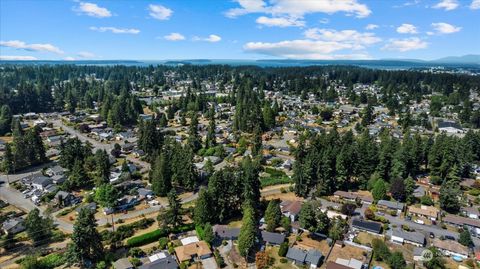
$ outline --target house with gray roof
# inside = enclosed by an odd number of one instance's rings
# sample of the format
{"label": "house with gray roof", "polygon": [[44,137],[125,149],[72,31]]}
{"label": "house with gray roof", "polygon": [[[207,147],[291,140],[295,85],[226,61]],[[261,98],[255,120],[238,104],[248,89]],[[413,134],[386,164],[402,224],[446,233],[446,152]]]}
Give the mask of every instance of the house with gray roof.
{"label": "house with gray roof", "polygon": [[47,186],[53,183],[53,180],[50,178],[43,176],[38,176],[34,178],[33,178],[32,182],[32,186],[37,189],[42,191],[46,189]]}
{"label": "house with gray roof", "polygon": [[282,244],[285,240],[285,235],[283,234],[276,233],[264,231],[261,232],[262,241],[268,244],[273,245],[278,245]]}
{"label": "house with gray roof", "polygon": [[13,218],[6,220],[2,225],[2,230],[3,230],[5,234],[16,234],[25,230],[25,226],[24,219],[20,218]]}
{"label": "house with gray roof", "polygon": [[397,228],[392,230],[391,242],[401,244],[406,243],[419,247],[423,247],[425,244],[425,235],[419,232],[411,232],[405,231],[399,228]]}
{"label": "house with gray roof", "polygon": [[234,240],[238,238],[240,232],[240,228],[237,228],[229,227],[226,225],[215,225],[213,228],[214,233],[216,236],[217,237],[223,240]]}
{"label": "house with gray roof", "polygon": [[391,210],[396,212],[398,216],[399,215],[400,215],[403,210],[405,206],[405,204],[400,202],[395,201],[379,200],[377,204],[377,208],[383,209],[386,210]]}
{"label": "house with gray roof", "polygon": [[161,259],[158,259],[152,262],[141,265],[143,266],[137,267],[140,269],[178,269],[179,267],[176,260],[174,256],[170,255],[166,255],[166,257]]}
{"label": "house with gray roof", "polygon": [[287,253],[286,258],[294,262],[295,264],[300,265],[307,265],[311,267],[309,268],[317,268],[321,263],[324,257],[323,257],[322,253],[317,250],[313,249],[309,250],[309,251],[301,249],[297,247],[290,247]]}

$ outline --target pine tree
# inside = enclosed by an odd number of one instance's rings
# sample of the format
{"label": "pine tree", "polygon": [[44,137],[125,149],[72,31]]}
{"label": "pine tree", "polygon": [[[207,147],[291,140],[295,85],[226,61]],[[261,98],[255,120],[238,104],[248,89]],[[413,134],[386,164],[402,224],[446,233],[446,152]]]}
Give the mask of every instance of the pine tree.
{"label": "pine tree", "polygon": [[168,194],[168,199],[169,205],[165,215],[167,225],[171,225],[175,228],[178,226],[183,224],[183,218],[182,216],[183,212],[180,200],[178,197],[177,193],[172,189]]}
{"label": "pine tree", "polygon": [[169,193],[172,188],[171,176],[171,172],[170,167],[168,161],[163,152],[158,155],[156,159],[153,167],[150,173],[150,181],[152,185],[152,189],[157,195],[161,196],[165,196]]}
{"label": "pine tree", "polygon": [[372,195],[375,201],[378,201],[386,198],[387,188],[385,182],[381,179],[380,179],[376,181],[372,190]]}
{"label": "pine tree", "polygon": [[256,223],[254,209],[248,203],[244,205],[243,214],[242,225],[238,239],[238,248],[241,256],[247,257],[253,249],[256,240],[257,232],[257,225]]}
{"label": "pine tree", "polygon": [[214,221],[216,220],[212,218],[212,212],[211,200],[210,195],[206,189],[202,188],[199,193],[199,195],[195,205],[194,214],[194,220],[195,224],[200,225],[201,225],[211,222],[209,221]]}
{"label": "pine tree", "polygon": [[67,259],[68,264],[79,264],[84,267],[90,262],[94,263],[104,258],[104,249],[102,243],[102,239],[96,228],[97,227],[96,220],[94,216],[94,212],[86,208],[85,208],[80,211],[74,226],[74,230],[70,240],[73,242],[68,245],[67,255]]}
{"label": "pine tree", "polygon": [[188,143],[191,148],[194,152],[196,152],[201,148],[201,144],[200,139],[198,132],[198,118],[196,114],[197,113],[194,113],[191,118],[191,120],[188,135]]}
{"label": "pine tree", "polygon": [[246,157],[242,162],[242,166],[244,186],[243,195],[244,200],[255,208],[260,204],[260,184],[258,170],[257,166],[251,161],[250,157]]}
{"label": "pine tree", "polygon": [[211,148],[215,146],[216,144],[215,128],[216,129],[215,119],[214,115],[215,115],[213,107],[212,108],[209,113],[209,124],[207,132],[205,144],[205,148]]}
{"label": "pine tree", "polygon": [[272,232],[279,226],[281,219],[282,215],[280,207],[280,201],[278,200],[271,200],[269,203],[265,212],[264,218],[265,222],[267,225],[267,231]]}
{"label": "pine tree", "polygon": [[12,173],[15,169],[14,158],[12,151],[12,149],[10,143],[7,143],[5,147],[5,152],[3,158],[1,170],[5,173],[8,174]]}
{"label": "pine tree", "polygon": [[34,244],[35,245],[43,244],[47,243],[50,238],[52,234],[53,226],[53,221],[48,218],[43,218],[40,214],[39,210],[35,208],[35,209],[29,212],[25,220],[25,226],[27,234]]}

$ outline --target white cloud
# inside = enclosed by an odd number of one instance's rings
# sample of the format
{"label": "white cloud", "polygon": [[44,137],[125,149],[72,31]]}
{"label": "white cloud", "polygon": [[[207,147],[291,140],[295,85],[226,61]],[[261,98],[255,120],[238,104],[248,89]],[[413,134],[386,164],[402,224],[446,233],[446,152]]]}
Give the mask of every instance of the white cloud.
{"label": "white cloud", "polygon": [[74,10],[81,14],[84,14],[93,17],[101,18],[110,17],[112,16],[111,12],[107,9],[102,7],[99,7],[97,4],[85,2],[80,2],[78,7],[75,7]]}
{"label": "white cloud", "polygon": [[469,8],[473,10],[480,9],[480,0],[472,0],[471,4],[470,4]]}
{"label": "white cloud", "polygon": [[168,20],[171,16],[173,13],[174,12],[170,9],[164,6],[160,5],[156,5],[150,4],[148,8],[150,12],[149,13],[150,16],[158,20]]}
{"label": "white cloud", "polygon": [[386,50],[390,50],[404,52],[412,50],[422,49],[427,48],[428,44],[427,42],[423,41],[420,38],[414,37],[410,38],[402,39],[390,39],[388,43],[381,49]]}
{"label": "white cloud", "polygon": [[417,29],[414,25],[410,24],[407,24],[405,23],[401,25],[395,30],[399,33],[404,34],[418,34]]}
{"label": "white cloud", "polygon": [[270,56],[295,59],[326,59],[324,60],[333,59],[366,59],[371,57],[366,54],[330,54],[333,52],[351,48],[351,45],[338,42],[313,40],[292,40],[290,41],[283,41],[275,43],[254,42],[250,42],[244,45],[244,50],[248,52],[257,53]]}
{"label": "white cloud", "polygon": [[202,41],[211,42],[213,43],[221,41],[221,37],[217,35],[213,34],[209,35],[209,36],[205,38],[199,37],[197,36],[193,37],[193,41]]}
{"label": "white cloud", "polygon": [[284,16],[286,15],[291,17],[302,18],[305,14],[316,13],[324,13],[331,14],[339,12],[344,12],[350,15],[355,15],[360,18],[366,17],[370,15],[371,11],[365,4],[361,4],[356,0],[303,0],[299,1],[295,0],[279,0],[271,1],[268,5],[265,0],[236,0],[240,6],[229,10],[225,13],[226,16],[232,18],[251,13],[263,13],[278,16]]}
{"label": "white cloud", "polygon": [[306,38],[316,40],[339,42],[350,45],[352,49],[364,49],[366,46],[374,44],[381,41],[381,38],[378,37],[373,33],[366,32],[362,33],[355,30],[343,30],[339,31],[331,29],[326,29],[312,28],[305,31],[304,34]]}
{"label": "white cloud", "polygon": [[77,60],[73,57],[69,56],[64,58],[63,59],[63,60],[68,61],[73,61]]}
{"label": "white cloud", "polygon": [[271,27],[290,27],[292,26],[297,27],[301,27],[305,26],[305,21],[296,19],[297,18],[277,17],[268,17],[262,16],[258,18],[257,17],[256,23],[259,24]]}
{"label": "white cloud", "polygon": [[101,32],[111,32],[115,34],[136,34],[140,33],[140,30],[133,28],[125,28],[107,27],[95,27],[93,26],[89,28],[91,30]]}
{"label": "white cloud", "polygon": [[441,0],[441,1],[437,3],[437,4],[433,6],[433,8],[440,9],[444,9],[447,11],[453,10],[457,8],[459,5],[457,0]]}
{"label": "white cloud", "polygon": [[58,54],[63,54],[64,52],[57,47],[51,44],[28,44],[22,41],[16,40],[13,40],[9,41],[0,41],[0,46],[13,48],[17,49],[21,49],[29,51],[50,52]]}
{"label": "white cloud", "polygon": [[439,22],[437,23],[433,23],[431,24],[437,34],[449,34],[457,32],[461,30],[463,28],[461,27],[457,27],[447,23]]}
{"label": "white cloud", "polygon": [[95,58],[96,56],[95,54],[87,51],[80,51],[82,52],[78,52],[77,55],[78,56],[81,58]]}
{"label": "white cloud", "polygon": [[373,30],[379,27],[378,25],[374,24],[369,24],[364,28],[367,30]]}
{"label": "white cloud", "polygon": [[35,57],[31,56],[16,56],[4,55],[0,55],[0,60],[10,61],[11,60],[26,60],[24,61],[39,60]]}
{"label": "white cloud", "polygon": [[331,21],[327,18],[323,18],[319,20],[319,23],[323,24],[327,24]]}
{"label": "white cloud", "polygon": [[178,33],[170,33],[169,35],[165,35],[163,38],[170,41],[178,41],[185,40],[185,38],[182,34]]}

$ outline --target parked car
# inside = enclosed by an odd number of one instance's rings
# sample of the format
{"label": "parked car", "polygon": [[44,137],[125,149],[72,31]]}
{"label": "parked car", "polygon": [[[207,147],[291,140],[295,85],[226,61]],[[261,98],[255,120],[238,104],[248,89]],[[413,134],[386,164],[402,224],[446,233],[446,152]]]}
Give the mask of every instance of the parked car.
{"label": "parked car", "polygon": [[435,234],[432,232],[429,233],[430,238],[433,238],[431,239],[435,238]]}
{"label": "parked car", "polygon": [[417,219],[413,221],[418,224],[424,225],[426,223],[422,220]]}
{"label": "parked car", "polygon": [[447,234],[444,238],[448,240],[454,240],[456,239],[452,236],[448,235]]}

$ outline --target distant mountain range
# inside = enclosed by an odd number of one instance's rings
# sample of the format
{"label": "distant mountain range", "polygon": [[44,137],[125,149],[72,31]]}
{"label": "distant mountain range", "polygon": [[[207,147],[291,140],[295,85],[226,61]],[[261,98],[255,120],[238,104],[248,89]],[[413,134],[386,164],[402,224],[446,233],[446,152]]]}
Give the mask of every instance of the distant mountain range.
{"label": "distant mountain range", "polygon": [[5,61],[0,60],[0,64],[32,64],[36,65],[41,64],[66,64],[89,65],[118,65],[137,66],[160,65],[186,65],[184,64],[201,65],[217,64],[238,66],[253,65],[263,67],[278,67],[324,65],[350,65],[370,68],[385,69],[400,69],[423,68],[429,68],[439,66],[458,68],[464,68],[480,70],[480,55],[475,55],[451,56],[433,60],[403,59],[389,59],[367,60],[312,60],[290,59],[271,59],[249,60],[221,59],[205,59],[165,60],[93,60],[71,61],[63,61],[59,60],[51,61],[46,60],[28,61]]}
{"label": "distant mountain range", "polygon": [[470,55],[458,56],[452,56],[441,58],[430,62],[447,63],[461,63],[476,64],[480,64],[480,55],[468,54]]}

